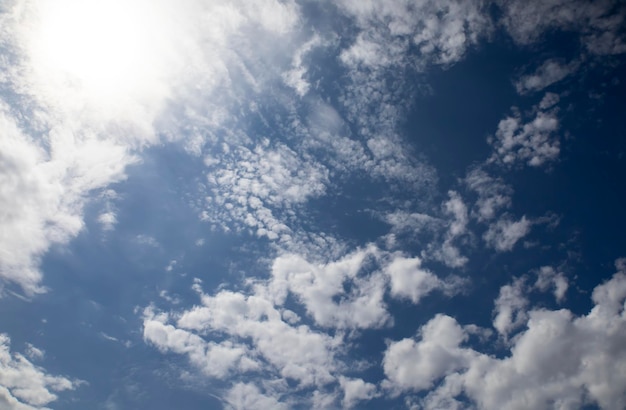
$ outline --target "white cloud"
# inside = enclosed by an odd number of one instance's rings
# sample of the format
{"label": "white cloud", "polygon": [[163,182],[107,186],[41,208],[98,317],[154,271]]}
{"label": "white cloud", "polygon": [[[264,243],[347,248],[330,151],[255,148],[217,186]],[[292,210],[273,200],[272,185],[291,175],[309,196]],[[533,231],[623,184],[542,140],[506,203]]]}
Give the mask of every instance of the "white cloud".
{"label": "white cloud", "polygon": [[542,266],[537,273],[537,279],[534,285],[536,288],[544,292],[551,288],[557,302],[561,303],[564,299],[569,286],[567,278],[560,272],[558,272],[553,268],[549,266]]}
{"label": "white cloud", "polygon": [[579,64],[575,62],[568,64],[563,64],[555,59],[548,59],[531,74],[524,75],[518,79],[515,83],[516,90],[521,94],[525,94],[530,92],[534,92],[542,90],[549,86],[562,80],[576,71]]}
{"label": "white cloud", "polygon": [[515,245],[518,241],[529,233],[532,225],[532,221],[523,216],[520,220],[516,221],[512,220],[509,216],[505,215],[495,222],[490,224],[488,230],[484,233],[483,238],[487,244],[489,246],[500,252],[508,251],[512,250]]}
{"label": "white cloud", "polygon": [[[10,353],[10,338],[5,334],[0,334],[0,406],[9,410],[33,410],[38,409],[56,400],[58,392],[75,389],[82,383],[64,377],[47,374],[45,370],[32,364],[26,357],[18,353]],[[34,350],[29,349],[27,353],[33,354]],[[36,353],[35,358],[40,358]]]}
{"label": "white cloud", "polygon": [[499,1],[503,11],[502,22],[512,36],[515,41],[521,44],[531,44],[538,41],[545,33],[551,30],[571,31],[579,33],[582,43],[590,53],[602,55],[618,54],[626,52],[626,41],[621,30],[626,15],[623,6],[610,1],[589,2],[582,0],[551,0],[547,1],[535,0],[533,1]]}
{"label": "white cloud", "polygon": [[305,77],[307,73],[307,67],[304,63],[303,60],[307,53],[311,52],[314,49],[322,44],[322,40],[316,33],[296,51],[293,56],[291,69],[283,74],[283,78],[286,84],[294,89],[299,96],[302,97],[309,91],[310,85]]}
{"label": "white cloud", "polygon": [[465,177],[464,182],[470,189],[478,194],[478,198],[472,210],[472,216],[482,222],[493,219],[501,208],[507,208],[511,206],[511,196],[513,192],[512,188],[504,183],[502,179],[493,177],[480,167],[476,167],[469,171]]}
{"label": "white cloud", "polygon": [[[232,151],[225,151],[216,164],[211,165],[207,180],[211,194],[207,199],[207,209],[204,213],[204,219],[220,226],[223,224],[230,225],[237,229],[247,229],[257,236],[279,241],[289,242],[294,229],[287,225],[295,207],[312,198],[320,196],[325,192],[328,181],[328,169],[308,157],[303,157],[285,145],[277,144],[273,148],[267,140],[251,149],[241,146]],[[276,213],[286,214],[286,218],[277,218]]]}
{"label": "white cloud", "polygon": [[41,275],[38,269],[39,260],[52,244],[64,244],[76,235],[83,227],[82,212],[86,199],[85,194],[103,187],[124,177],[123,168],[134,161],[134,157],[128,153],[124,147],[90,134],[73,134],[70,129],[52,129],[45,135],[45,140],[39,142],[25,133],[16,122],[7,106],[2,104],[0,108],[0,121],[3,131],[3,137],[0,141],[0,160],[2,165],[0,169],[0,209],[0,222],[3,227],[0,238],[0,277],[6,281],[18,284],[27,295],[45,291],[40,285]]}
{"label": "white cloud", "polygon": [[[287,254],[276,257],[270,268],[270,276],[267,280],[247,279],[243,291],[220,290],[213,295],[204,294],[198,281],[192,286],[201,298],[201,305],[184,310],[167,313],[156,311],[153,306],[144,309],[143,340],[162,351],[185,355],[193,366],[208,376],[233,382],[246,381],[249,376],[263,374],[265,379],[277,380],[278,385],[269,395],[287,404],[298,393],[311,392],[304,399],[313,406],[324,408],[339,399],[336,390],[339,386],[344,392],[343,403],[347,408],[379,395],[376,386],[345,374],[348,369],[357,370],[355,363],[347,362],[346,351],[359,335],[358,330],[376,328],[392,323],[384,299],[389,283],[391,296],[411,299],[414,303],[435,289],[450,297],[462,290],[467,282],[457,277],[441,279],[420,267],[420,259],[405,257],[398,253],[389,253],[371,245],[329,262],[311,262],[299,255]],[[308,317],[302,317],[293,310],[305,311]]]}
{"label": "white cloud", "polygon": [[560,100],[560,98],[558,94],[547,92],[542,99],[539,105],[540,110],[545,110],[552,107],[557,104]]}
{"label": "white cloud", "polygon": [[384,271],[390,278],[390,292],[392,296],[409,299],[414,303],[419,303],[420,299],[435,290],[439,290],[448,295],[453,295],[461,291],[466,283],[465,281],[458,277],[453,276],[443,280],[438,277],[429,271],[421,267],[421,261],[418,257],[412,258],[408,258],[396,255],[389,264],[385,267]]}
{"label": "white cloud", "polygon": [[525,279],[516,279],[512,284],[501,287],[498,297],[495,301],[493,327],[507,340],[510,333],[526,323],[528,318],[527,313],[527,309],[529,302],[525,294],[526,292]]}
{"label": "white cloud", "polygon": [[495,136],[488,141],[494,146],[494,152],[488,162],[501,164],[507,166],[514,166],[524,162],[530,166],[537,167],[556,160],[560,152],[560,142],[553,134],[559,130],[559,122],[554,111],[539,111],[531,122],[523,123],[521,116],[517,114],[508,117],[500,121]]}
{"label": "white cloud", "polygon": [[117,223],[117,215],[112,211],[108,211],[100,214],[97,219],[98,221],[101,225],[103,230],[106,231],[112,231]]}
{"label": "white cloud", "polygon": [[256,385],[249,383],[236,383],[226,394],[225,399],[228,404],[228,408],[235,410],[273,409],[288,409],[289,407],[284,403],[279,402],[276,398],[262,393]]}
{"label": "white cloud", "polygon": [[[221,291],[214,296],[202,295],[203,305],[184,312],[176,322],[176,328],[172,327],[172,331],[181,330],[186,337],[200,338],[195,333],[205,334],[210,333],[221,333],[228,336],[232,343],[240,344],[248,340],[251,345],[247,347],[250,354],[246,357],[253,362],[258,362],[257,357],[264,361],[266,370],[295,381],[301,386],[323,385],[333,381],[334,359],[334,352],[338,347],[339,339],[335,339],[323,333],[319,333],[304,325],[293,326],[282,320],[280,310],[265,298],[254,295],[247,296],[243,294],[226,291]],[[198,367],[203,363],[190,356],[190,360]]]}
{"label": "white cloud", "polygon": [[357,378],[349,378],[341,376],[339,380],[340,385],[344,392],[344,396],[342,402],[344,408],[352,408],[357,405],[360,401],[366,401],[376,397],[379,395],[376,385],[364,381],[364,380]]}
{"label": "white cloud", "polygon": [[32,360],[41,360],[43,359],[45,355],[45,351],[42,350],[27,342],[26,347],[25,354]]}
{"label": "white cloud", "polygon": [[351,64],[360,63],[367,65],[395,65],[407,56],[406,50],[411,42],[419,50],[422,58],[431,58],[435,63],[447,64],[454,63],[463,57],[467,48],[475,43],[489,31],[490,23],[480,4],[457,1],[425,1],[411,4],[401,1],[389,1],[381,3],[366,1],[343,0],[340,4],[349,16],[353,16],[363,32],[357,37],[357,41],[341,56],[344,61]]}
{"label": "white cloud", "polygon": [[554,408],[580,408],[586,405],[597,405],[603,409],[620,409],[626,405],[623,387],[626,382],[626,348],[622,342],[626,336],[626,319],[624,315],[624,302],[626,298],[626,276],[623,263],[616,262],[619,271],[608,281],[596,287],[592,296],[594,307],[587,315],[577,316],[565,309],[557,310],[533,309],[528,312],[525,329],[518,334],[511,344],[508,354],[500,358],[482,353],[470,347],[463,347],[468,335],[453,318],[439,315],[423,326],[417,338],[408,338],[390,344],[385,354],[384,368],[387,379],[384,386],[396,393],[432,389],[421,403],[425,408],[436,408],[444,402],[456,406],[462,394],[480,409],[513,408],[545,409]]}
{"label": "white cloud", "polygon": [[468,338],[464,331],[453,318],[443,315],[438,315],[421,328],[419,342],[409,338],[396,342],[392,342],[386,350],[383,361],[383,367],[388,380],[382,385],[396,394],[404,390],[424,390],[432,388],[435,381],[442,377],[466,366],[472,354],[458,346]]}
{"label": "white cloud", "polygon": [[[168,0],[128,3],[116,0],[107,2],[65,0],[53,3],[28,0],[6,4],[0,12],[3,57],[0,61],[3,89],[13,105],[9,108],[4,102],[0,108],[0,123],[5,134],[1,142],[0,195],[0,222],[4,228],[0,237],[0,279],[19,285],[28,295],[44,291],[41,285],[40,259],[53,244],[66,244],[83,229],[83,210],[90,196],[123,179],[127,166],[138,162],[142,148],[164,141],[180,141],[192,153],[200,153],[219,126],[236,118],[229,110],[241,101],[242,94],[259,91],[264,85],[261,73],[267,73],[268,82],[281,80],[277,71],[258,63],[268,58],[279,66],[288,65],[297,41],[268,41],[290,35],[297,26],[299,11],[294,2],[266,0],[251,6],[236,1],[227,3],[188,2],[183,7]],[[97,218],[105,230],[112,229],[117,219],[115,210],[106,208]],[[296,186],[287,195],[297,197]]]}
{"label": "white cloud", "polygon": [[[283,305],[288,292],[294,294],[302,303],[318,325],[326,327],[351,328],[364,328],[381,327],[390,321],[383,298],[386,287],[386,282],[380,273],[369,274],[360,272],[369,268],[367,258],[375,258],[379,256],[378,248],[371,247],[351,253],[338,261],[322,265],[311,264],[297,255],[287,255],[278,257],[274,262],[272,268],[272,278],[267,288],[275,303]],[[349,291],[344,290],[346,286],[351,287]]]}
{"label": "white cloud", "polygon": [[188,355],[190,362],[206,374],[218,378],[224,378],[237,368],[244,371],[255,367],[253,361],[244,359],[247,349],[243,346],[227,342],[219,343],[207,342],[199,336],[182,329],[178,329],[160,320],[161,318],[148,310],[144,319],[144,340],[153,345],[163,352],[171,351],[175,353]]}
{"label": "white cloud", "polygon": [[448,223],[447,230],[445,237],[442,243],[432,243],[425,255],[433,258],[442,262],[448,266],[456,268],[464,266],[467,262],[468,258],[462,255],[458,247],[455,243],[457,239],[467,234],[468,214],[467,207],[462,198],[457,192],[453,191],[448,192],[449,199],[443,203],[443,207],[444,213],[451,217]]}

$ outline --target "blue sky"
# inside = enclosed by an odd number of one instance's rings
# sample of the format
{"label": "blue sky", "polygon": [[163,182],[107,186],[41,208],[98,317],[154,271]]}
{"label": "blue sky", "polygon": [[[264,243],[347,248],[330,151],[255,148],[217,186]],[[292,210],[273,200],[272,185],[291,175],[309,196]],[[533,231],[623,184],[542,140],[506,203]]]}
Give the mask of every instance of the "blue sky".
{"label": "blue sky", "polygon": [[389,409],[622,409],[626,407],[626,217],[624,213],[626,131],[625,8],[620,2],[571,0],[470,2],[466,1],[188,1],[7,0],[0,10],[0,409]]}

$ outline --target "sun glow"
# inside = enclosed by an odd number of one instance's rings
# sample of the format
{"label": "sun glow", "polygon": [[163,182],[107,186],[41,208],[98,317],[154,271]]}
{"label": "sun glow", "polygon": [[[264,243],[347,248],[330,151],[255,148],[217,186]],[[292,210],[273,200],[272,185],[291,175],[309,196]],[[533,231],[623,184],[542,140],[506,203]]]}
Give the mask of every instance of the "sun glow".
{"label": "sun glow", "polygon": [[32,36],[31,50],[35,67],[46,80],[99,100],[114,99],[121,96],[138,96],[149,92],[163,78],[165,64],[165,39],[167,26],[158,11],[158,3],[139,0],[53,0],[40,2],[38,26]]}

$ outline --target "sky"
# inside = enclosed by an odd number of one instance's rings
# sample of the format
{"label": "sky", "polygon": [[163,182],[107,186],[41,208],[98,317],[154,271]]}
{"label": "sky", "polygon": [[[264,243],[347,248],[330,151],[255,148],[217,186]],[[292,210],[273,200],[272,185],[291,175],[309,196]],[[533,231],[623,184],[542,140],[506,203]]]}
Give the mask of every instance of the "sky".
{"label": "sky", "polygon": [[382,0],[221,0],[5,0],[0,3],[0,409],[114,409],[626,409],[626,122],[626,5],[606,0]]}

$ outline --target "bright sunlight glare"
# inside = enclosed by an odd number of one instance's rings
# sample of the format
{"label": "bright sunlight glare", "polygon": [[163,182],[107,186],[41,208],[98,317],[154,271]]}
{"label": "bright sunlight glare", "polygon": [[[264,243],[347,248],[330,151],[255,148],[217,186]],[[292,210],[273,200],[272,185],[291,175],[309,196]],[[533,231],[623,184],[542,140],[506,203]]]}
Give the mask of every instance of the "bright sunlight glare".
{"label": "bright sunlight glare", "polygon": [[62,80],[68,86],[79,88],[82,92],[98,98],[123,94],[133,94],[151,78],[158,74],[160,60],[159,39],[165,27],[161,25],[156,17],[155,8],[148,2],[129,0],[55,0],[41,3],[40,18],[40,25],[34,37],[34,49],[37,62],[46,74]]}

